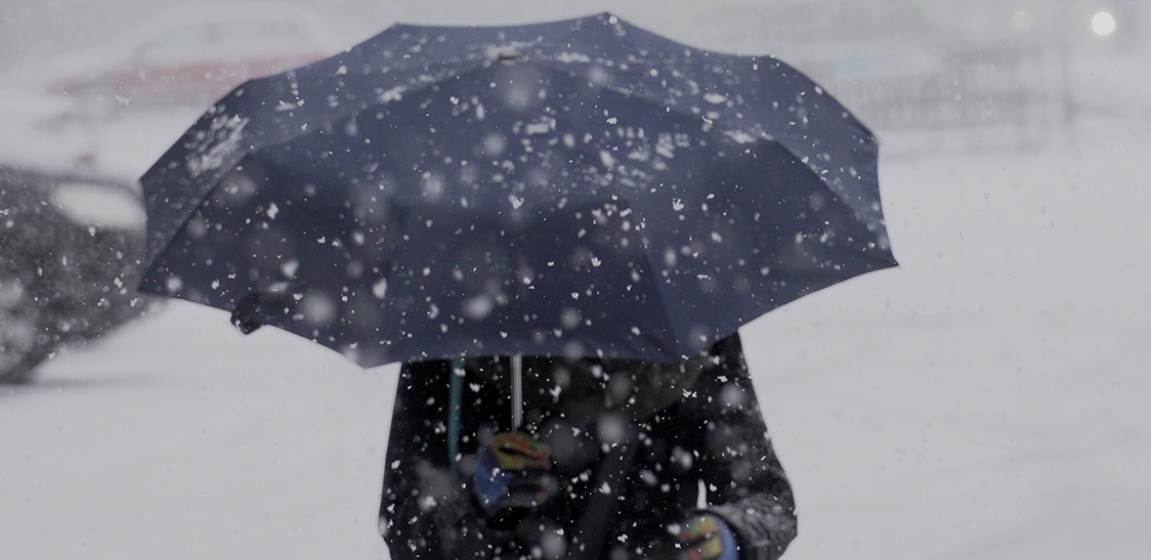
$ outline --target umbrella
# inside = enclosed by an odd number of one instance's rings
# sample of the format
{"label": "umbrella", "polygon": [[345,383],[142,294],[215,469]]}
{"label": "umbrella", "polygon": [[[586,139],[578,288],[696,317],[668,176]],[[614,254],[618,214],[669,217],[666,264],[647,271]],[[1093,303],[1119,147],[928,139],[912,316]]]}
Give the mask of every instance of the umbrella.
{"label": "umbrella", "polygon": [[731,55],[692,48],[602,14],[567,21],[503,27],[435,27],[397,25],[338,55],[295,70],[245,83],[210,108],[142,177],[148,216],[143,290],[229,310],[242,330],[270,324],[336,349],[366,367],[398,361],[513,354],[682,361],[776,307],[859,274],[895,265],[884,227],[877,178],[877,145],[873,134],[823,89],[795,69],[772,57]]}

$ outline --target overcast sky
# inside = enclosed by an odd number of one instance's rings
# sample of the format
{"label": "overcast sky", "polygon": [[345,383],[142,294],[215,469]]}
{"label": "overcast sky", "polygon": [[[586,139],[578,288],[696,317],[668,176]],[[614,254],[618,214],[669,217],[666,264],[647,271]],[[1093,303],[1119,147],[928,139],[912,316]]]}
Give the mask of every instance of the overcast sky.
{"label": "overcast sky", "polygon": [[[578,16],[608,10],[636,24],[703,47],[758,53],[777,50],[787,38],[822,39],[809,36],[831,28],[834,38],[857,40],[928,33],[929,25],[985,41],[1022,39],[1061,34],[1072,41],[1089,40],[1089,16],[1097,9],[1138,11],[1141,0],[1019,0],[1009,3],[996,0],[750,0],[422,0],[272,0],[264,3],[272,9],[288,3],[313,8],[339,38],[351,45],[398,21],[414,23],[463,24],[521,23]],[[187,0],[0,0],[0,68],[19,61],[109,43],[164,11],[181,5],[210,5],[224,9],[240,2]],[[1019,11],[1028,13],[1026,20],[1012,19]],[[1027,30],[1012,29],[1025,22]],[[1139,18],[1147,21],[1146,8]]]}

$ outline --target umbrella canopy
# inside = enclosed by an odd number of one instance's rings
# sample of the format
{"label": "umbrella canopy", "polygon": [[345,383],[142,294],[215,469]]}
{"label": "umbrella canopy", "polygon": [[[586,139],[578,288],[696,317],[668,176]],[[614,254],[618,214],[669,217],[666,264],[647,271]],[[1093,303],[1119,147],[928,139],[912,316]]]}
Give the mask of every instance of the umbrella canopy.
{"label": "umbrella canopy", "polygon": [[274,325],[338,350],[366,367],[405,360],[510,354],[614,357],[674,362],[690,357],[750,320],[807,294],[868,271],[894,266],[883,221],[877,178],[877,147],[873,134],[813,81],[775,58],[716,53],[685,46],[603,14],[569,21],[506,27],[430,27],[398,25],[339,55],[296,70],[246,83],[214,105],[142,178],[148,214],[146,268],[140,289],[233,311],[240,326]]}

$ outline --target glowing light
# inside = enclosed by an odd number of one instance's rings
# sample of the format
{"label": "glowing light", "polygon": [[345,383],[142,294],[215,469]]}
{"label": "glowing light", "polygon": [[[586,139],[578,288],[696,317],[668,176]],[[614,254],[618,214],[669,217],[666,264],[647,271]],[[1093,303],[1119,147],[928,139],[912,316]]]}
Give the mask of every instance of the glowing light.
{"label": "glowing light", "polygon": [[1117,23],[1113,15],[1105,11],[1100,11],[1093,16],[1091,24],[1093,32],[1100,36],[1106,36],[1112,34],[1116,29]]}
{"label": "glowing light", "polygon": [[1023,33],[1032,30],[1033,22],[1031,15],[1025,11],[1017,11],[1012,17],[1011,22],[1014,29],[1017,32]]}

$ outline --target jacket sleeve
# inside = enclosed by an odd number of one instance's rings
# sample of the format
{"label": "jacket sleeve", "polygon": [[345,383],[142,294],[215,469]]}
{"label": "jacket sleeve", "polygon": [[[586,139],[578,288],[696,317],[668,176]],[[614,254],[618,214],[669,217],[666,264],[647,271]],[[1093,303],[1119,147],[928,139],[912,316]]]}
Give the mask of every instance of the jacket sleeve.
{"label": "jacket sleeve", "polygon": [[701,463],[701,476],[707,491],[707,510],[722,518],[736,534],[740,547],[741,560],[777,560],[797,534],[795,506],[791,488],[784,471],[774,452],[743,355],[738,335],[732,335],[712,348],[713,365],[701,374],[693,389],[678,406],[696,431],[694,436]]}
{"label": "jacket sleeve", "polygon": [[472,496],[470,477],[463,473],[453,473],[448,458],[447,433],[450,367],[445,361],[404,365],[401,372],[390,432],[385,468],[380,513],[380,531],[395,560],[422,560],[444,558],[485,560],[498,554],[512,539],[508,532],[487,526]]}

